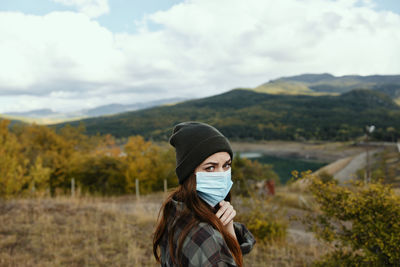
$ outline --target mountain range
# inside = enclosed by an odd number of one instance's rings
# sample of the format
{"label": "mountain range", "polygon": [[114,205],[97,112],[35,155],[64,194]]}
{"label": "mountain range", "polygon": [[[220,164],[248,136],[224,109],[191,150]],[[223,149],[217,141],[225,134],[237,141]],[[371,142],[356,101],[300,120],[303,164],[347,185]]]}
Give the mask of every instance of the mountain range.
{"label": "mountain range", "polygon": [[10,119],[26,121],[27,122],[34,122],[44,124],[48,124],[62,122],[67,121],[80,120],[85,118],[101,116],[110,115],[157,106],[167,104],[176,103],[187,99],[181,98],[170,98],[168,99],[163,99],[154,101],[134,103],[132,104],[111,104],[99,106],[91,109],[84,109],[71,112],[64,113],[60,112],[55,112],[50,109],[40,109],[22,112],[6,112],[2,114],[2,116]]}
{"label": "mountain range", "polygon": [[185,101],[172,105],[157,106],[110,115],[87,118],[51,125],[50,127],[60,128],[68,124],[73,126],[83,122],[88,134],[111,134],[118,138],[123,138],[133,135],[142,135],[149,139],[156,140],[167,140],[175,124],[184,121],[197,120],[209,123],[217,127],[229,138],[243,140],[352,140],[364,136],[366,125],[375,125],[376,129],[372,136],[378,140],[395,140],[400,137],[400,75],[348,76],[335,77],[329,74],[304,74],[299,76],[284,77],[270,81],[255,88],[237,88],[221,94],[199,99]]}
{"label": "mountain range", "polygon": [[[381,92],[365,89],[354,90],[337,96],[327,95],[318,96],[300,95],[267,94],[242,89],[235,89],[222,94],[205,98],[183,102],[175,105],[157,107],[132,112],[128,112],[112,116],[92,118],[83,120],[88,134],[111,134],[118,138],[128,137],[134,135],[141,135],[153,140],[167,140],[175,124],[184,121],[203,121],[216,127],[229,138],[236,140],[335,140],[340,141],[353,140],[363,136],[367,125],[375,125],[376,130],[372,135],[378,140],[394,140],[400,137],[400,107],[388,96]],[[60,124],[53,126],[59,128],[66,124]],[[80,122],[72,122],[71,125],[76,125]]]}

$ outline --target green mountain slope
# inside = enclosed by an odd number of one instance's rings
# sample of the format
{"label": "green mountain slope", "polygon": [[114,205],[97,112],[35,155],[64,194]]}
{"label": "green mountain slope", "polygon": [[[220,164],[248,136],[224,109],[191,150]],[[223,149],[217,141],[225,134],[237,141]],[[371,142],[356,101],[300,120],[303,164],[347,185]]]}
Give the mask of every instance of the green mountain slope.
{"label": "green mountain slope", "polygon": [[[393,130],[387,131],[388,127],[393,127],[396,135],[400,137],[400,107],[394,103],[391,98],[380,92],[369,90],[356,90],[338,96],[278,95],[259,93],[248,90],[236,89],[223,94],[196,100],[188,101],[171,106],[157,107],[133,112],[129,112],[113,116],[95,118],[82,120],[85,124],[89,134],[94,134],[98,132],[102,134],[109,133],[117,137],[125,137],[138,134],[157,140],[167,140],[175,124],[182,121],[195,120],[203,121],[214,125],[230,138],[236,139],[295,140],[313,139],[320,140],[347,140],[361,136],[366,125],[376,125],[375,137],[382,140],[388,139],[393,136]],[[65,124],[59,124],[55,127],[60,127]],[[69,124],[78,124],[80,121]]]}
{"label": "green mountain slope", "polygon": [[326,73],[324,74],[306,74],[295,76],[279,78],[254,88],[255,91],[260,92],[274,94],[295,94],[318,95],[336,95],[356,89],[370,89],[382,92],[388,95],[400,105],[400,75],[378,75],[364,76],[352,75],[337,77]]}

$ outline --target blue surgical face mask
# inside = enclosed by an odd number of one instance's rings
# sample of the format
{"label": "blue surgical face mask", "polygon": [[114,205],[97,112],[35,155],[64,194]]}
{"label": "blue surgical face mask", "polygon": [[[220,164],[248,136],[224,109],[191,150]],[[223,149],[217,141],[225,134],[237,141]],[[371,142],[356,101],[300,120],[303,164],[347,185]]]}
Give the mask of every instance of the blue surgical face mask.
{"label": "blue surgical face mask", "polygon": [[231,169],[224,172],[196,172],[196,189],[199,196],[201,198],[207,203],[211,206],[214,207],[221,201],[225,199],[231,188],[233,183],[231,179]]}

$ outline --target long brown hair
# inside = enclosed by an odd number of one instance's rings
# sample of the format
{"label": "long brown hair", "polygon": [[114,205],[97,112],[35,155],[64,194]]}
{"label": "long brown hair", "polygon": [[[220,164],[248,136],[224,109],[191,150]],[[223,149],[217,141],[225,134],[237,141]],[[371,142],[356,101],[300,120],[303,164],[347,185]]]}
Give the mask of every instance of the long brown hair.
{"label": "long brown hair", "polygon": [[[196,179],[193,173],[188,179],[168,196],[164,202],[159,212],[157,224],[153,239],[153,253],[157,261],[160,262],[160,257],[158,248],[171,220],[168,220],[174,211],[174,206],[172,202],[172,199],[183,202],[185,205],[184,211],[177,213],[176,223],[172,225],[172,228],[168,230],[168,237],[169,253],[174,264],[178,262],[178,265],[182,265],[179,260],[181,258],[182,246],[186,237],[192,228],[196,226],[200,222],[204,222],[208,223],[214,228],[218,230],[222,235],[238,266],[243,266],[243,259],[239,244],[235,238],[226,230],[220,220],[215,215],[216,210],[212,208],[199,198],[196,192]],[[180,220],[185,221],[185,225],[178,239],[177,251],[175,255],[173,240],[176,225],[178,225]],[[230,201],[230,192],[225,200]]]}

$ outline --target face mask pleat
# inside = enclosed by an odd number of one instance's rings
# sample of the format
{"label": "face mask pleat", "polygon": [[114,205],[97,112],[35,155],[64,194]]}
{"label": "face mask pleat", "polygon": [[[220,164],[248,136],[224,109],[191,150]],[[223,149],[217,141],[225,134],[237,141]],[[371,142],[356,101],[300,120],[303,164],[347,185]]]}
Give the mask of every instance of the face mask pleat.
{"label": "face mask pleat", "polygon": [[199,197],[202,199],[211,206],[213,206],[213,207],[217,205],[219,203],[213,199],[206,194],[201,192],[198,192]]}
{"label": "face mask pleat", "polygon": [[227,171],[223,172],[196,172],[196,189],[200,198],[201,198],[213,207],[223,200],[229,192],[231,188],[233,183],[231,179],[231,168]]}

